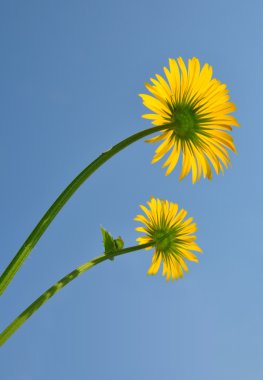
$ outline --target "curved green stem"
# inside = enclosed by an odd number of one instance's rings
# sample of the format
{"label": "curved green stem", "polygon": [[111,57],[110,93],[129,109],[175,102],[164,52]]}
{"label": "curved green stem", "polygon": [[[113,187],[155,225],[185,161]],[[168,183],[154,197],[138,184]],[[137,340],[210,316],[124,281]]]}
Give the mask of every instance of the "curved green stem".
{"label": "curved green stem", "polygon": [[148,244],[139,245],[128,247],[118,251],[112,252],[108,252],[89,261],[78,267],[65,276],[47,290],[38,298],[16,318],[0,335],[0,347],[12,336],[14,332],[22,326],[26,320],[32,316],[42,305],[52,297],[59,291],[69,283],[78,277],[82,274],[96,265],[102,262],[112,258],[118,256],[131,252],[144,249],[153,246],[153,243],[146,243]]}
{"label": "curved green stem", "polygon": [[117,153],[138,140],[161,130],[167,129],[171,126],[169,124],[150,128],[139,132],[129,137],[118,143],[110,149],[103,153],[84,169],[66,188],[60,195],[44,215],[19,250],[2,274],[0,278],[0,295],[2,295],[5,290],[36,244],[45,231],[62,208],[76,191],[96,170]]}

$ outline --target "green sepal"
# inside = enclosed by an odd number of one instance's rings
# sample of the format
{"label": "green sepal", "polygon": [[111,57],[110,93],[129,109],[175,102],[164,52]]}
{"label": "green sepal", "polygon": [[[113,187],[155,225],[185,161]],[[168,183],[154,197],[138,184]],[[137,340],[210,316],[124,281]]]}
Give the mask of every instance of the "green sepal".
{"label": "green sepal", "polygon": [[[100,227],[103,239],[104,251],[105,249],[104,254],[106,255],[110,255],[109,252],[112,253],[117,251],[123,249],[124,245],[124,243],[123,239],[119,236],[118,238],[114,239],[112,235],[106,230],[101,226],[102,227]],[[108,258],[111,260],[115,259],[112,257],[113,258]]]}

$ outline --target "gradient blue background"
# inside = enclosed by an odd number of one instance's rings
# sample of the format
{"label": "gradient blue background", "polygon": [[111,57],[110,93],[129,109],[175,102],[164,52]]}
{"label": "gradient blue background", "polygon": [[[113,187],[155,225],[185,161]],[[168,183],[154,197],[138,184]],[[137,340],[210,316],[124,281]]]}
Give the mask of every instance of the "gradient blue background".
{"label": "gradient blue background", "polygon": [[160,164],[150,165],[155,146],[140,141],[118,155],[100,169],[75,195],[55,220],[0,301],[0,326],[1,330],[50,285],[78,265],[101,253],[102,247],[99,225],[108,228],[115,236],[121,234],[127,246],[134,244],[137,236],[133,219],[139,210],[138,205],[147,201],[151,195],[177,202],[193,216],[198,224],[198,241],[204,252],[199,264],[190,264],[190,270],[183,280],[167,284],[160,274],[154,277],[145,276],[151,260],[151,253],[138,252],[98,266],[63,290],[31,318],[0,351],[1,380],[83,379],[142,380],[149,379],[212,380],[263,380],[263,334],[262,330],[263,308],[263,263],[261,237],[262,203],[262,66],[262,2],[253,0],[249,5],[238,1],[134,1],[4,1],[0,2],[0,42],[1,46],[0,83],[0,155],[1,175],[0,202],[1,242],[0,269],[3,270],[39,219],[63,188],[95,157],[123,138],[148,127],[149,123],[140,117],[145,111],[138,94],[145,91],[143,83],[156,73],[160,73],[170,57],[199,57],[202,63],[209,62],[214,68],[214,75],[228,85],[232,99],[238,106],[236,115],[243,127],[233,132],[239,155],[231,155],[233,166],[222,176],[215,176],[212,182],[203,180],[192,187],[190,178],[178,183],[179,169],[166,178]]}

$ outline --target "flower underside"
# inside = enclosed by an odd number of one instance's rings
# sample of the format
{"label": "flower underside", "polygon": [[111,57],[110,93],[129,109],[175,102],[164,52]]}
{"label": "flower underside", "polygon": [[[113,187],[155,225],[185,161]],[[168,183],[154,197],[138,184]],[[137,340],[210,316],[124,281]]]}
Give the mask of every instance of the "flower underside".
{"label": "flower underside", "polygon": [[173,132],[171,137],[185,142],[190,141],[197,144],[199,139],[198,134],[205,134],[205,129],[201,127],[211,119],[205,115],[199,115],[197,110],[193,104],[181,103],[175,104],[171,104],[167,104],[171,112],[170,117],[167,117],[167,122],[169,125],[169,129]]}
{"label": "flower underside", "polygon": [[211,165],[218,175],[230,164],[230,158],[227,149],[236,152],[232,137],[228,132],[232,130],[232,126],[238,126],[236,119],[228,113],[235,111],[235,105],[229,101],[228,91],[225,85],[212,77],[212,68],[206,63],[201,70],[198,58],[189,59],[188,70],[182,59],[178,57],[178,60],[170,59],[170,70],[164,68],[167,80],[157,74],[155,79],[151,78],[152,84],[145,84],[152,95],[141,94],[144,104],[155,113],[142,116],[152,120],[153,125],[167,126],[160,135],[150,138],[148,142],[162,141],[161,145],[157,148],[152,163],[157,162],[170,152],[168,159],[164,162],[163,167],[167,167],[166,176],[174,170],[182,154],[182,168],[180,179],[184,178],[192,169],[192,183],[200,179],[201,175],[210,179],[212,178]]}
{"label": "flower underside", "polygon": [[149,209],[142,205],[140,206],[146,216],[140,214],[134,219],[144,224],[144,227],[137,227],[136,230],[145,234],[144,236],[137,238],[137,240],[140,244],[151,243],[155,250],[150,268],[147,274],[156,274],[162,261],[163,263],[163,275],[166,275],[166,279],[177,279],[183,277],[183,271],[189,271],[184,259],[196,262],[198,262],[197,257],[191,251],[203,252],[195,242],[196,237],[192,235],[196,230],[196,224],[192,222],[192,218],[185,219],[187,212],[183,209],[178,212],[178,205],[174,203],[158,199],[152,198],[148,203]]}
{"label": "flower underside", "polygon": [[172,114],[171,119],[171,123],[175,124],[174,125],[173,128],[175,137],[176,136],[178,136],[178,138],[188,140],[188,139],[193,140],[196,136],[196,132],[198,128],[198,119],[194,110],[189,107],[186,105],[182,105],[178,104],[178,106],[174,105]]}

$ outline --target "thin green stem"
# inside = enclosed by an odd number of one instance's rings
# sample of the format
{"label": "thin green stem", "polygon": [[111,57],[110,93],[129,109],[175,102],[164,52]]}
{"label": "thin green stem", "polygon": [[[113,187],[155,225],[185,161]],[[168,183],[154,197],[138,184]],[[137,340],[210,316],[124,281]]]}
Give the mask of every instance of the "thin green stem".
{"label": "thin green stem", "polygon": [[149,135],[164,129],[169,129],[170,125],[164,125],[150,128],[139,132],[129,137],[118,143],[110,149],[103,153],[90,164],[79,174],[75,178],[59,196],[44,215],[28,237],[12,260],[3,272],[0,278],[0,294],[1,296],[32,250],[40,238],[44,233],[55,217],[71,197],[82,184],[101,166],[113,156],[131,144]]}
{"label": "thin green stem", "polygon": [[48,289],[17,317],[0,335],[0,347],[12,336],[14,332],[22,326],[28,318],[29,318],[46,302],[65,286],[85,272],[93,267],[98,264],[102,262],[112,258],[118,256],[131,252],[144,249],[153,246],[153,243],[145,243],[147,244],[133,246],[125,248],[121,250],[113,252],[109,252],[95,258],[90,261],[83,264],[72,271],[61,279]]}

